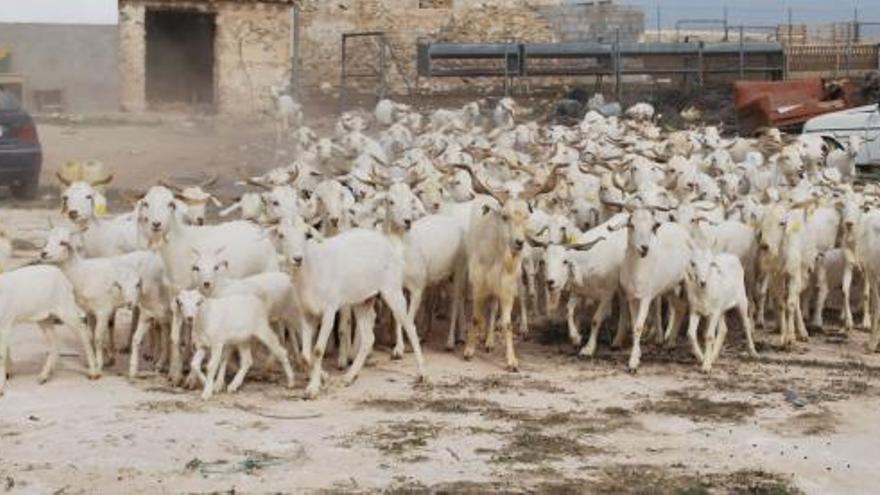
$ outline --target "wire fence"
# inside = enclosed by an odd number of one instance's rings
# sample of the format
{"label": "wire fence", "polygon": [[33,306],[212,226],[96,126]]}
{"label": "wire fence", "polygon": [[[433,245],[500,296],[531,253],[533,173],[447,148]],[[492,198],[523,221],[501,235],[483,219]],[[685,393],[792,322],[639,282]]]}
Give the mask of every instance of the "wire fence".
{"label": "wire fence", "polygon": [[[696,40],[711,42],[733,41],[738,29],[744,26],[747,38],[764,41],[775,41],[785,44],[856,44],[868,42],[880,42],[880,8],[873,6],[867,8],[868,18],[855,8],[849,16],[837,5],[829,5],[825,10],[818,8],[781,9],[765,7],[766,15],[756,15],[763,10],[759,7],[739,8],[717,7],[717,2],[707,1],[691,7],[690,1],[686,9],[681,6],[664,11],[660,6],[650,7],[645,0],[628,0],[644,8],[646,29],[644,41],[672,41],[679,42]],[[674,4],[674,0],[670,0],[666,3]]]}

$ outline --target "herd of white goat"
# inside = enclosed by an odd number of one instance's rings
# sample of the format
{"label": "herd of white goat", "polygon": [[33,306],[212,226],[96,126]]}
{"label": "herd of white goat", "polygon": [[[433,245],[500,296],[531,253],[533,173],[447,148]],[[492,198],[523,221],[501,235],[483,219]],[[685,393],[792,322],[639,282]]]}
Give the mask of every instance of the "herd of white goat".
{"label": "herd of white goat", "polygon": [[[144,355],[175,384],[202,385],[204,399],[223,389],[237,391],[254,362],[253,343],[259,342],[257,365],[280,363],[288,387],[294,386],[294,368],[308,371],[307,397],[320,393],[324,351],[333,342],[346,384],[354,381],[374,346],[376,328],[394,333],[393,358],[404,357],[406,335],[422,379],[427,377],[416,320],[424,335],[438,313],[446,316],[448,351],[464,341],[463,358],[472,359],[479,343],[492,350],[497,327],[503,337],[507,369],[518,370],[513,325],[525,335],[529,316],[556,316],[565,303],[569,335],[583,357],[595,354],[600,330],[608,315],[619,314],[613,346],[631,345],[629,370],[638,369],[643,336],[672,348],[685,321],[690,349],[705,372],[717,361],[727,333],[725,314],[735,309],[750,356],[757,357],[752,330],[774,314],[781,347],[809,339],[807,321],[821,327],[826,300],[833,289],[843,292],[843,328],[854,327],[850,293],[855,273],[861,281],[863,325],[872,330],[868,351],[875,352],[880,336],[880,187],[855,184],[855,155],[862,143],[806,135],[794,137],[770,130],[755,138],[723,138],[715,126],[672,131],[660,129],[652,106],[641,102],[615,118],[590,111],[576,127],[527,122],[514,101],[505,97],[490,111],[481,101],[424,115],[394,101],[380,101],[372,115],[352,111],[339,117],[334,135],[321,137],[286,114],[279,125],[279,142],[295,156],[293,164],[238,183],[251,190],[226,207],[205,190],[211,184],[182,188],[165,180],[134,199],[132,212],[109,218],[101,191],[106,182],[67,181],[60,201],[66,224],[52,227],[38,260],[0,275],[0,394],[5,383],[11,330],[22,323],[38,323],[51,349],[39,380],[47,380],[59,355],[53,326],[59,322],[77,331],[92,379],[123,349],[130,348],[129,376],[136,379]],[[132,311],[130,342],[116,347],[112,322],[120,308]],[[585,345],[578,324],[579,310],[595,304]],[[205,219],[232,215],[241,219],[209,224]],[[227,366],[237,372],[226,387]]]}

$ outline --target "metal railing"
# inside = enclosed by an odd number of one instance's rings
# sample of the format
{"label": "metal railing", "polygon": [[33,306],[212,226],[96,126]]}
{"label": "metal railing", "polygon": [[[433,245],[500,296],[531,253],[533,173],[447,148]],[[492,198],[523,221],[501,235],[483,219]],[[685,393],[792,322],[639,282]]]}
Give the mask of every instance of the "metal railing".
{"label": "metal railing", "polygon": [[623,81],[626,76],[680,76],[687,84],[695,80],[697,85],[703,85],[709,75],[734,75],[741,78],[747,75],[760,75],[768,79],[782,79],[785,68],[783,46],[778,43],[761,43],[745,42],[741,28],[738,43],[636,43],[616,41],[612,43],[586,42],[544,43],[442,43],[422,42],[418,48],[418,71],[420,77],[503,77],[505,81],[505,93],[509,92],[515,78],[551,76],[591,76],[613,78],[615,93],[620,94]]}

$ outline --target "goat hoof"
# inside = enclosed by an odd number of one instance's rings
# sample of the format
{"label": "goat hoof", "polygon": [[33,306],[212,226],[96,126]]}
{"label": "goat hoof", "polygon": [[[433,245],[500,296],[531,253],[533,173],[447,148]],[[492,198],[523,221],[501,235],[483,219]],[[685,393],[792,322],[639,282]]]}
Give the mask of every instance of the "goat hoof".
{"label": "goat hoof", "polygon": [[49,377],[47,376],[39,376],[37,382],[39,385],[43,385],[48,382]]}
{"label": "goat hoof", "polygon": [[519,369],[518,362],[511,362],[513,363],[508,363],[506,367],[507,371],[514,373],[518,373]]}
{"label": "goat hoof", "polygon": [[310,385],[306,388],[304,397],[308,400],[313,400],[317,398],[319,393],[319,387]]}
{"label": "goat hoof", "polygon": [[475,350],[471,347],[466,347],[464,350],[463,354],[463,358],[467,361],[468,361],[472,360],[475,354]]}

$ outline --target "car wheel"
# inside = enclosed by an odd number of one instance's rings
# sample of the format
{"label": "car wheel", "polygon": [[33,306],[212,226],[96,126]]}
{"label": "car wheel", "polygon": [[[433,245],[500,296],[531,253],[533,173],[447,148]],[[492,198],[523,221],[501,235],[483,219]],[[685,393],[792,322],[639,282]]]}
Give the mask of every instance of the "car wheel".
{"label": "car wheel", "polygon": [[27,176],[22,178],[19,183],[12,186],[11,189],[13,196],[18,199],[32,199],[37,195],[39,183],[39,175],[35,175],[31,176]]}

